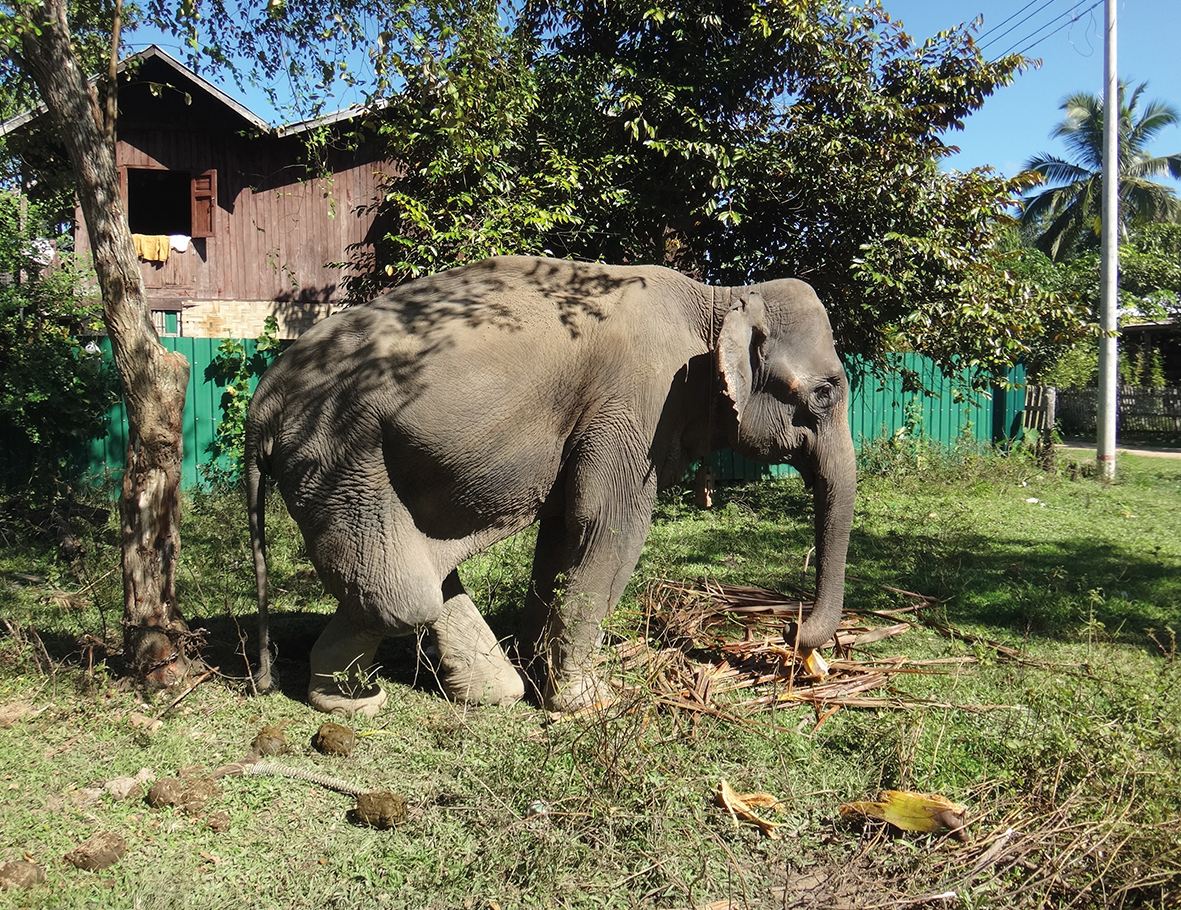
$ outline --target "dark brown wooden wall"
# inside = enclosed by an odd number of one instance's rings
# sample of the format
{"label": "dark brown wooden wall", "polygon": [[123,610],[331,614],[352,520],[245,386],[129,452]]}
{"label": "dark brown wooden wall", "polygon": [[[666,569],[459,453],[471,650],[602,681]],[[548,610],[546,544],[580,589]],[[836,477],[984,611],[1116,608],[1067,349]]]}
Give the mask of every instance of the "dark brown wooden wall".
{"label": "dark brown wooden wall", "polygon": [[[191,93],[186,102],[178,91],[155,94],[122,90],[117,163],[120,167],[169,169],[197,174],[214,168],[217,173],[217,206],[212,237],[194,239],[187,253],[172,253],[166,263],[141,262],[150,297],[158,301],[209,300],[330,302],[341,299],[343,270],[326,265],[349,259],[349,245],[365,242],[373,216],[357,214],[357,207],[372,204],[378,189],[379,173],[390,168],[367,149],[331,152],[329,179],[306,179],[302,137],[259,134],[231,111],[206,96]],[[89,249],[83,220],[78,218],[77,249]]]}

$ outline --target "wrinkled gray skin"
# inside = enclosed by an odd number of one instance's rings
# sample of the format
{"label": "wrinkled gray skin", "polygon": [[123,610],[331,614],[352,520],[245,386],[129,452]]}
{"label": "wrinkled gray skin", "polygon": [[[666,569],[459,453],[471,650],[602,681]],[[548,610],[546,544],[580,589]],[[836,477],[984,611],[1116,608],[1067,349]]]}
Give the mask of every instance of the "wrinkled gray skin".
{"label": "wrinkled gray skin", "polygon": [[824,309],[808,284],[785,279],[745,288],[711,288],[659,267],[619,267],[505,256],[418,280],[362,306],[344,310],[310,329],[266,372],[249,409],[246,443],[249,516],[259,590],[262,651],[259,687],[270,687],[262,477],[272,475],[301,530],[316,570],[340,606],[312,650],[309,702],[322,712],[375,714],[386,696],[363,682],[382,638],[428,628],[437,642],[443,687],[450,697],[474,703],[510,704],[524,694],[524,681],[460,584],[456,568],[465,559],[536,521],[540,522],[521,653],[533,655],[543,701],[550,710],[575,711],[604,697],[591,666],[601,640],[600,623],[616,604],[637,563],[659,487],[675,482],[690,461],[727,444],[751,460],[792,463],[814,489],[818,583],[817,607],[797,632],[801,648],[818,648],[831,637],[841,618],[846,553],[855,497],[855,461],[846,414],[847,384]]}

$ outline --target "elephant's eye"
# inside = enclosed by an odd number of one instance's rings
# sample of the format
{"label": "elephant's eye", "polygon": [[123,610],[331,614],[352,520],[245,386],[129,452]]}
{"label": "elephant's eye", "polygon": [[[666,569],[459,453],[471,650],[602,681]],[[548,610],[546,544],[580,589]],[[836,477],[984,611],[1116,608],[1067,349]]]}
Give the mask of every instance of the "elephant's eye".
{"label": "elephant's eye", "polygon": [[835,403],[838,394],[837,389],[833,382],[825,380],[821,382],[813,389],[812,398],[815,407],[821,409],[826,409],[830,407]]}

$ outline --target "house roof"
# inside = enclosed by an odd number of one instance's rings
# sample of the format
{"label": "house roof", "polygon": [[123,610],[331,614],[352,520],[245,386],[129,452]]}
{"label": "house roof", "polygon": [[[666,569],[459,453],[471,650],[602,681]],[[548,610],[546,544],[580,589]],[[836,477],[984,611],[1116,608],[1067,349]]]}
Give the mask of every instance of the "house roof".
{"label": "house roof", "polygon": [[[270,124],[247,107],[171,56],[157,45],[153,44],[123,59],[117,67],[121,74],[132,64],[166,67],[171,73],[169,78],[188,83],[228,109],[258,131],[268,132],[272,129]],[[353,106],[342,110],[277,128],[273,131],[280,136],[293,135],[319,126],[330,125],[356,117],[366,110],[360,106]],[[42,104],[0,123],[0,136],[8,135],[36,119],[46,112],[46,105]],[[91,79],[92,85],[100,78],[96,76]]]}
{"label": "house roof", "polygon": [[1181,318],[1167,318],[1162,320],[1146,320],[1133,323],[1126,323],[1120,326],[1121,331],[1125,333],[1144,333],[1181,334]]}
{"label": "house roof", "polygon": [[172,57],[154,44],[124,59],[120,64],[121,70],[131,60],[158,60],[175,71],[179,75],[193,82],[213,98],[227,107],[259,130],[269,130],[269,123],[251,110]]}

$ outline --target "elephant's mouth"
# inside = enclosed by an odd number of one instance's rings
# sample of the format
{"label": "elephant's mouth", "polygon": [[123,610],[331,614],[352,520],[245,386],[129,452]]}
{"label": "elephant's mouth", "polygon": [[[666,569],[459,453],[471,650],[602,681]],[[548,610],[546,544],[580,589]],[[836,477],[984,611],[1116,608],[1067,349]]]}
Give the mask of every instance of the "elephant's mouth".
{"label": "elephant's mouth", "polygon": [[807,457],[794,457],[789,460],[789,464],[798,472],[804,483],[806,488],[811,489],[814,485],[816,474],[811,458]]}

